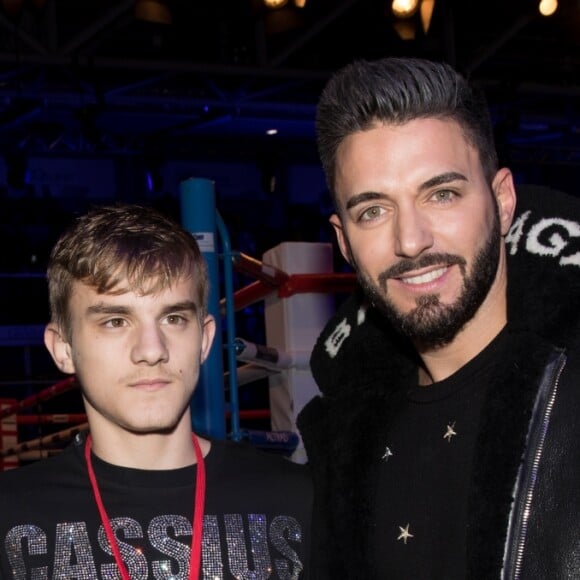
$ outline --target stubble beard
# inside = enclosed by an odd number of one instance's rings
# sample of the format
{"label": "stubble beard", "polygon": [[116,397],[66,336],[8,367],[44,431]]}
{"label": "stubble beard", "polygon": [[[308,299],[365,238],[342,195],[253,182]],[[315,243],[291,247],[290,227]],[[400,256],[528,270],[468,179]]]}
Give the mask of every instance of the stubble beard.
{"label": "stubble beard", "polygon": [[[454,339],[468,321],[472,319],[485,299],[495,279],[498,267],[502,240],[498,214],[494,213],[492,228],[486,241],[474,258],[471,274],[467,275],[465,258],[450,254],[427,254],[415,260],[402,260],[378,276],[378,284],[365,276],[356,265],[356,261],[351,261],[354,267],[361,285],[371,303],[383,312],[397,332],[409,338],[412,342],[425,348],[439,348],[448,344]],[[405,272],[429,266],[434,264],[459,265],[463,279],[463,284],[460,296],[451,304],[442,304],[438,294],[430,294],[421,296],[416,299],[416,307],[407,313],[401,313],[388,297],[387,290],[387,281],[390,277],[399,276]]]}

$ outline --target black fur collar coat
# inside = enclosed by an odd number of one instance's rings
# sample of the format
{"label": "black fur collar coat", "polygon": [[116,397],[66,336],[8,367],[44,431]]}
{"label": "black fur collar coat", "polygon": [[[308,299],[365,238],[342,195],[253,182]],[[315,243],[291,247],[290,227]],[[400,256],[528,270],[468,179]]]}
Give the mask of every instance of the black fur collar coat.
{"label": "black fur collar coat", "polygon": [[[468,525],[468,578],[488,579],[504,577],[501,571],[514,486],[527,443],[528,430],[540,379],[554,349],[572,354],[577,344],[580,303],[580,200],[558,191],[537,186],[519,189],[516,217],[505,243],[508,249],[510,357],[498,364],[497,379],[484,406],[476,452],[475,469],[470,491],[471,505]],[[370,518],[373,512],[378,471],[390,421],[404,395],[401,385],[416,375],[416,358],[412,349],[393,333],[378,312],[366,308],[361,294],[356,291],[331,318],[313,349],[310,366],[322,394],[306,404],[297,421],[308,455],[316,490],[314,578],[374,580]],[[544,457],[558,457],[546,470],[559,469],[573,461],[578,466],[573,473],[549,474],[548,494],[575,497],[569,488],[580,489],[580,442],[570,443],[572,425],[580,422],[572,413],[580,412],[580,379],[574,368],[578,355],[570,354],[566,383],[579,383],[553,428],[555,445],[568,448],[545,451]],[[566,578],[548,571],[573,567],[569,560],[577,557],[576,572],[580,578],[580,550],[571,555],[569,548],[552,549],[531,537],[529,543],[536,541],[537,561],[528,566],[536,578]],[[580,529],[580,500],[575,499],[570,517],[553,509],[554,518],[567,517],[576,532]],[[538,538],[549,524],[543,508],[537,519]],[[562,537],[553,539],[569,546],[571,531],[561,530]],[[580,535],[575,535],[575,544],[580,543]]]}

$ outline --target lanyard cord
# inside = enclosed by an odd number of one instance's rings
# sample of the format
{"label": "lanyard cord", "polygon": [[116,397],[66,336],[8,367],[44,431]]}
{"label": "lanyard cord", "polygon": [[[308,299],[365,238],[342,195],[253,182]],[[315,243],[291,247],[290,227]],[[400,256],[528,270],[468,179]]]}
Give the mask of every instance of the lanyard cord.
{"label": "lanyard cord", "polygon": [[192,434],[196,457],[197,465],[196,484],[194,510],[194,518],[192,536],[192,544],[190,554],[190,567],[189,580],[198,580],[200,575],[201,555],[202,537],[204,514],[205,493],[206,479],[204,458],[200,448],[199,442],[195,434]]}
{"label": "lanyard cord", "polygon": [[[194,518],[192,536],[192,542],[190,551],[189,580],[198,580],[200,570],[202,537],[204,513],[205,489],[205,468],[203,456],[197,437],[192,434],[197,464],[196,485],[194,507]],[[101,497],[91,460],[91,437],[89,433],[85,445],[85,457],[87,465],[87,469],[93,492],[99,511],[102,523],[120,573],[123,580],[131,580],[129,574],[121,556],[120,551]]]}

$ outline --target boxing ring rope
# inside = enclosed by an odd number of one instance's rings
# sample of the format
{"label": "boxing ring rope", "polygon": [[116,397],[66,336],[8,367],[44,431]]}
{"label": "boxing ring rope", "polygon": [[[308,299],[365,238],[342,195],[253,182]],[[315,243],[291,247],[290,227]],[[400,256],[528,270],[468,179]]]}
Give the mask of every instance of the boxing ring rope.
{"label": "boxing ring rope", "polygon": [[[78,433],[89,428],[85,413],[74,413],[72,414],[53,414],[17,416],[16,421],[18,425],[53,424],[76,424],[76,425],[52,434],[34,439],[9,447],[0,450],[0,459],[10,462],[14,459],[35,460],[59,452],[61,448],[51,449],[68,441]],[[270,411],[262,409],[254,410],[240,410],[240,418],[249,420],[266,419],[270,418]]]}
{"label": "boxing ring rope", "polygon": [[[88,423],[83,423],[61,431],[6,448],[0,451],[0,459],[10,462],[14,458],[22,459],[24,455],[29,458],[40,459],[46,452],[50,453],[51,448],[57,447],[56,451],[60,450],[60,446],[70,440],[77,434],[88,429]],[[36,456],[34,452],[39,452]]]}
{"label": "boxing ring rope", "polygon": [[[21,425],[56,424],[75,424],[88,422],[86,413],[53,413],[51,414],[27,415],[21,415],[17,416],[16,421],[17,425]],[[266,409],[253,409],[251,410],[240,410],[240,418],[249,420],[262,419],[266,419],[270,417],[270,411]]]}
{"label": "boxing ring rope", "polygon": [[44,424],[42,425],[51,424],[70,424],[83,423],[87,421],[86,413],[66,413],[62,414],[54,413],[52,414],[22,415],[17,416],[16,421],[17,425],[35,425]]}
{"label": "boxing ring rope", "polygon": [[46,388],[35,394],[18,401],[11,406],[7,406],[0,409],[0,419],[16,414],[20,411],[36,406],[40,403],[47,401],[62,393],[72,390],[77,387],[75,377],[73,376],[62,380]]}
{"label": "boxing ring rope", "polygon": [[[288,274],[273,266],[264,263],[241,252],[236,252],[231,254],[232,265],[237,272],[257,279],[236,292],[233,297],[235,310],[238,311],[263,299],[275,292],[281,298],[286,298],[299,293],[313,292],[326,294],[331,293],[340,293],[352,291],[354,284],[354,275],[349,273],[293,274]],[[224,316],[226,299],[223,298],[220,302]]]}

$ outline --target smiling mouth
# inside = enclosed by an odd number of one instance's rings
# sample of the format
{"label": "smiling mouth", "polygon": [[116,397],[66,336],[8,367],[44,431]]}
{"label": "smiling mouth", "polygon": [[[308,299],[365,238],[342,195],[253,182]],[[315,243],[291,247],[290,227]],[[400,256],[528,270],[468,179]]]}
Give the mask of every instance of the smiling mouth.
{"label": "smiling mouth", "polygon": [[416,285],[425,284],[430,282],[438,278],[443,275],[446,271],[448,267],[442,267],[437,269],[436,269],[420,275],[398,278],[403,283],[409,285]]}

